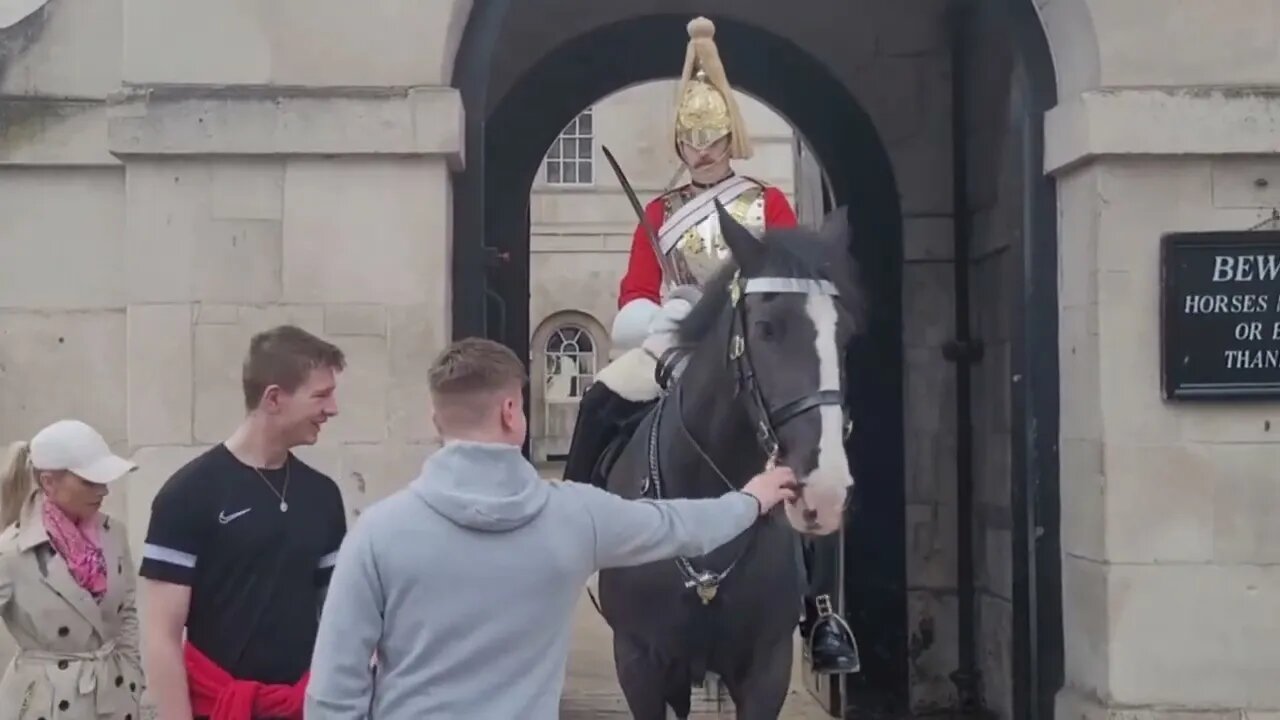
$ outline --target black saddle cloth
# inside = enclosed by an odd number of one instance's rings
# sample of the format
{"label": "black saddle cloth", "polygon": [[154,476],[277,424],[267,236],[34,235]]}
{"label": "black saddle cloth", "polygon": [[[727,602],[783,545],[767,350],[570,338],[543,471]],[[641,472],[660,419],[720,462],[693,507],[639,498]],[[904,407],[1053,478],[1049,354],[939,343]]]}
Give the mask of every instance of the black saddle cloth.
{"label": "black saddle cloth", "polygon": [[595,383],[587,391],[581,400],[564,472],[564,479],[587,483],[606,489],[608,474],[628,442],[657,401],[629,401],[616,394],[602,383]]}

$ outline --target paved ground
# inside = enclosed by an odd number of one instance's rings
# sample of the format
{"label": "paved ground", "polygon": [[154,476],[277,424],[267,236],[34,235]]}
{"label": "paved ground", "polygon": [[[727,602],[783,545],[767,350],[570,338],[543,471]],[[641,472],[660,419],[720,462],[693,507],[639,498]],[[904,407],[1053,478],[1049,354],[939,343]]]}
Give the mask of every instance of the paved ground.
{"label": "paved ground", "polygon": [[[610,628],[597,613],[585,591],[576,610],[573,646],[568,668],[561,715],[561,720],[589,720],[595,718],[630,717],[616,680],[613,663]],[[792,691],[780,717],[788,720],[830,720],[830,716],[814,701],[803,687],[798,674],[793,677]],[[706,720],[734,717],[730,708],[728,712],[714,712],[714,696],[700,702],[701,691],[695,690],[695,714],[691,717]],[[713,712],[696,712],[700,708],[705,708]]]}

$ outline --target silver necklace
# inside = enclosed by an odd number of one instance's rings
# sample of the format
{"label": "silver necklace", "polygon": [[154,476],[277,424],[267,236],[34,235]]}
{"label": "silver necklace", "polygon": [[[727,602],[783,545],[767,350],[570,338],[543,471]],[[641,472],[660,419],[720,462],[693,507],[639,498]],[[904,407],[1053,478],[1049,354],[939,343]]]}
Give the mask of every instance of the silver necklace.
{"label": "silver necklace", "polygon": [[285,479],[283,485],[282,491],[277,491],[260,469],[254,466],[253,469],[268,487],[280,500],[279,510],[283,513],[288,511],[288,504],[285,498],[290,477],[290,464],[286,456],[285,465]]}

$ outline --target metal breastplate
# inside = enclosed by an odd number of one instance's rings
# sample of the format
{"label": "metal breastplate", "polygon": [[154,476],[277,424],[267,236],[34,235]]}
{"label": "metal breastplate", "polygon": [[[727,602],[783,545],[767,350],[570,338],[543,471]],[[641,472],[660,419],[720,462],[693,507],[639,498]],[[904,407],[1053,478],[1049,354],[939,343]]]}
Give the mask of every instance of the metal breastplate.
{"label": "metal breastplate", "polygon": [[[713,211],[699,223],[685,232],[668,253],[679,275],[690,277],[701,287],[724,260],[730,256],[730,252],[723,239],[717,214]],[[726,211],[738,222],[758,237],[765,231],[765,215],[764,188],[757,186],[743,192],[725,206]],[[666,217],[677,211],[691,196],[681,192],[669,195],[666,205]]]}

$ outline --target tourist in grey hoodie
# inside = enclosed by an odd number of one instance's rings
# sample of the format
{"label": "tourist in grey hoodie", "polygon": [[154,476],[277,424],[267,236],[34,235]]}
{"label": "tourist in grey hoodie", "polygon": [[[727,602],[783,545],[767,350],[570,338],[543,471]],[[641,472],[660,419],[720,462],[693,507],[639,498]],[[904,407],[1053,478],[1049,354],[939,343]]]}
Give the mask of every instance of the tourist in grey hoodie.
{"label": "tourist in grey hoodie", "polygon": [[[572,613],[587,578],[600,569],[704,554],[738,536],[778,502],[792,498],[793,476],[785,468],[758,475],[741,490],[710,500],[630,501],[584,484],[546,481],[520,453],[526,430],[522,394],[524,367],[508,348],[485,340],[468,339],[446,348],[431,369],[430,378],[436,423],[445,441],[408,487],[369,507],[355,524],[341,548],[323,612],[314,653],[305,709],[306,720],[421,720],[440,718],[548,720],[557,719],[570,638]],[[376,680],[369,661],[377,653]]]}

